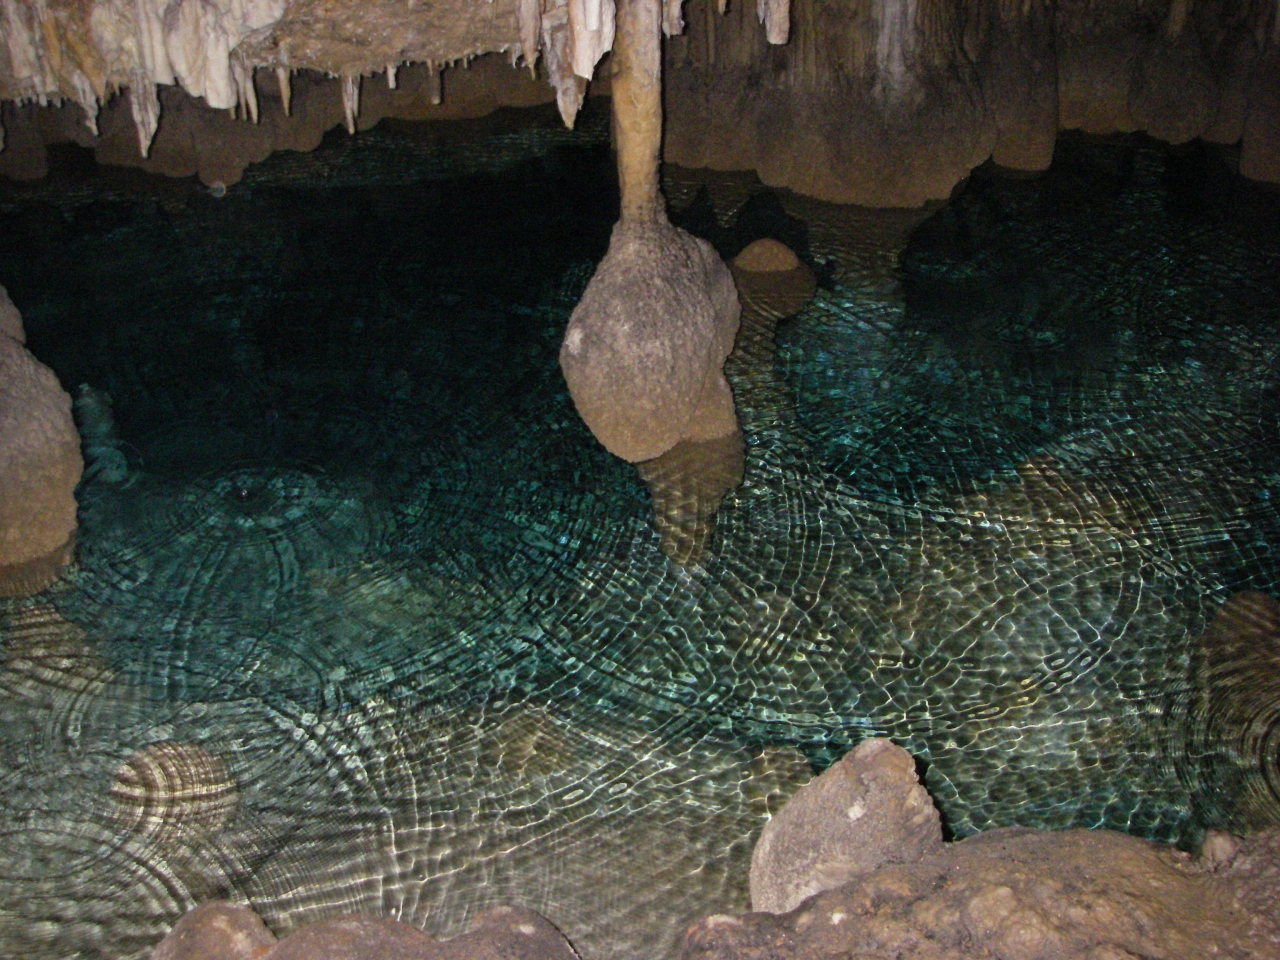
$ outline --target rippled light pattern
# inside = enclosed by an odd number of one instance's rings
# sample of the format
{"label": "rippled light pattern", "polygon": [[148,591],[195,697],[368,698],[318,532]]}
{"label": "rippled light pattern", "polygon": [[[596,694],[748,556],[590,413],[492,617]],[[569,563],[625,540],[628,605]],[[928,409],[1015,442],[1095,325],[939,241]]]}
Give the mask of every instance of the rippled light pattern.
{"label": "rippled light pattern", "polygon": [[277,932],[353,909],[394,916],[448,937],[496,902],[543,912],[592,960],[662,956],[694,916],[745,910],[748,853],[765,818],[820,767],[869,734],[890,736],[916,754],[953,836],[1000,825],[1109,827],[1190,844],[1209,825],[1244,829],[1277,819],[1275,704],[1276,621],[1277,557],[1280,204],[1231,178],[1217,153],[1134,140],[1061,140],[1053,170],[1032,182],[979,173],[953,202],[932,214],[839,208],[766,191],[752,177],[668,171],[666,189],[680,220],[732,254],[764,234],[787,241],[820,277],[819,295],[799,316],[749,332],[728,365],[747,445],[743,480],[679,564],[664,552],[642,473],[604,453],[577,419],[555,362],[563,325],[607,243],[617,204],[603,114],[589,110],[571,134],[540,113],[445,140],[434,127],[389,126],[262,163],[219,199],[193,185],[83,167],[68,152],[47,184],[0,190],[0,278],[24,312],[31,346],[73,391],[81,382],[110,395],[116,433],[94,437],[113,462],[82,484],[79,563],[46,595],[0,608],[0,948],[21,957],[139,957],[193,903],[227,895],[253,904]]}

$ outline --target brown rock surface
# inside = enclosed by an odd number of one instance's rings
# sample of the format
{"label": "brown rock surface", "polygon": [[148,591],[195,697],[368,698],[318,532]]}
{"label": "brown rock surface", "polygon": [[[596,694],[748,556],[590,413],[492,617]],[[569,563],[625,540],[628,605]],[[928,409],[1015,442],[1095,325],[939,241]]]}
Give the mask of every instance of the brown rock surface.
{"label": "brown rock surface", "polygon": [[1276,911],[1280,832],[1269,831],[1244,841],[1229,862],[1199,862],[1178,851],[1113,832],[1076,830],[1056,834],[1015,828],[994,831],[943,847],[917,863],[892,865],[810,899],[791,913],[706,918],[688,930],[681,948],[682,958],[771,959],[843,956],[857,960],[963,960],[1202,960],[1212,956],[1269,960],[1280,956],[1280,916]]}
{"label": "brown rock surface", "polygon": [[756,910],[783,914],[820,891],[829,890],[892,863],[914,863],[939,848],[942,842],[941,821],[924,787],[919,783],[911,755],[884,739],[868,739],[796,793],[780,813],[767,823],[753,851],[750,878],[752,906]]}
{"label": "brown rock surface", "polygon": [[254,960],[264,954],[276,943],[276,939],[256,913],[247,906],[225,901],[214,901],[197,906],[182,916],[151,954],[151,960]]}
{"label": "brown rock surface", "polygon": [[78,436],[71,415],[71,397],[60,387],[56,375],[33,357],[19,341],[8,335],[0,335],[0,597],[34,594],[47,587],[71,558],[76,524],[75,488],[83,469]]}
{"label": "brown rock surface", "polygon": [[0,336],[8,336],[21,344],[25,344],[25,334],[20,313],[10,299],[4,287],[0,286]]}
{"label": "brown rock surface", "polygon": [[278,941],[250,908],[224,901],[203,904],[184,915],[154,950],[150,960],[577,960],[577,955],[562,934],[544,918],[528,910],[503,906],[480,913],[469,932],[447,941],[438,941],[413,927],[393,919],[351,914],[309,924]]}
{"label": "brown rock surface", "polygon": [[[885,740],[868,740],[817,779],[804,786],[765,828],[752,859],[752,905],[775,903],[791,912],[706,917],[686,931],[680,953],[683,960],[777,960],[840,957],[855,960],[1198,960],[1212,956],[1256,960],[1280,959],[1280,829],[1269,829],[1244,839],[1210,831],[1199,857],[1112,831],[998,829],[954,843],[941,842],[936,810],[923,798],[930,817],[921,817],[921,798],[910,755]],[[821,892],[801,900],[807,889]]]}
{"label": "brown rock surface", "polygon": [[660,456],[682,439],[712,439],[733,433],[737,428],[731,394],[721,368],[733,345],[739,322],[739,306],[730,273],[710,245],[665,222],[621,221],[615,226],[609,250],[570,319],[559,358],[579,414],[606,448],[626,461],[637,462]]}

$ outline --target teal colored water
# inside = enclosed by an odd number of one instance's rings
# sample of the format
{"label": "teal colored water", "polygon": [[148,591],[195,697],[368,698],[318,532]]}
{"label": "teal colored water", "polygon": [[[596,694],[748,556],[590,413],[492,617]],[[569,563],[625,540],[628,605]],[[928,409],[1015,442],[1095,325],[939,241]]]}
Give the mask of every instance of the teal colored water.
{"label": "teal colored water", "polygon": [[[1274,757],[1242,754],[1204,677],[1201,639],[1222,602],[1240,591],[1280,592],[1278,408],[1280,200],[1233,177],[1225,154],[1134,139],[1063,139],[1048,174],[1020,182],[981,169],[947,206],[930,213],[845,209],[768,191],[751,177],[667,171],[673,217],[732,254],[760,235],[786,240],[821,278],[816,300],[776,330],[776,348],[734,355],[728,367],[748,448],[744,483],[723,503],[708,556],[686,569],[663,555],[637,470],[608,456],[577,419],[556,363],[561,334],[617,216],[605,115],[588,111],[572,134],[537,112],[446,137],[435,127],[388,126],[260,163],[220,199],[191,184],[96,168],[68,151],[47,183],[0,188],[0,279],[24,314],[30,347],[69,388],[103,392],[79,406],[89,471],[80,489],[80,561],[48,594],[0,608],[6,662],[0,685],[0,945],[25,957],[140,956],[189,905],[220,895],[248,900],[279,933],[326,914],[362,909],[397,916],[446,937],[489,904],[519,902],[553,919],[589,959],[666,954],[692,917],[745,910],[749,851],[766,817],[811,774],[867,735],[888,735],[915,753],[954,837],[998,825],[1107,827],[1192,845],[1207,826],[1253,827],[1278,813]],[[126,769],[158,769],[137,813]],[[156,742],[186,744],[167,768]]]}

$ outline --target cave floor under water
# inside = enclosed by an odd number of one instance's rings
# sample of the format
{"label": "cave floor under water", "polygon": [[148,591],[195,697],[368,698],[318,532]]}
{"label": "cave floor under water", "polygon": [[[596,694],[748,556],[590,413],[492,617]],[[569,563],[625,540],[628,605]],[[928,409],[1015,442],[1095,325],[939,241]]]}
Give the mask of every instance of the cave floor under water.
{"label": "cave floor under water", "polygon": [[556,364],[562,329],[606,244],[617,206],[605,118],[589,109],[575,133],[557,129],[548,111],[456,141],[394,123],[256,165],[226,195],[57,156],[49,182],[0,188],[0,276],[26,321],[29,345],[75,397],[86,449],[77,564],[43,596],[0,606],[0,953],[29,957],[139,957],[193,903],[224,895],[250,902],[278,933],[335,912],[374,911],[450,937],[490,904],[520,903],[555,921],[588,960],[665,956],[694,916],[746,910],[749,851],[766,817],[812,774],[867,735],[886,735],[915,753],[953,837],[1000,825],[1107,827],[1189,845],[1210,825],[1244,829],[1277,819],[1275,756],[1249,756],[1200,669],[1207,625],[1231,594],[1279,591],[1280,200],[1242,185],[1210,149],[1165,147],[1139,138],[1062,138],[1051,172],[1020,182],[981,169],[947,206],[931,213],[842,208],[764,189],[753,176],[667,170],[672,217],[732,254],[762,235],[788,242],[821,278],[818,296],[765,346],[728,364],[748,449],[744,483],[725,499],[706,558],[682,568],[663,555],[639,474],[601,449],[577,418]]}

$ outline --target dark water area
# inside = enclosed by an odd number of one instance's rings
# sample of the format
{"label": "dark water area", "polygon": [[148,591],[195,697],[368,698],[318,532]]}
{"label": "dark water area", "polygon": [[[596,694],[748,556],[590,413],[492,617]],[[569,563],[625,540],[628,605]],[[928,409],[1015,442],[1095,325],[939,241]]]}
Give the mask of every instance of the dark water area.
{"label": "dark water area", "polygon": [[847,209],[765,189],[753,176],[667,170],[673,219],[731,256],[762,235],[786,241],[819,276],[818,297],[777,329],[776,349],[727,364],[748,449],[744,483],[724,500],[708,556],[685,568],[663,555],[639,474],[601,449],[577,418],[556,364],[561,334],[618,216],[606,114],[594,107],[568,133],[549,112],[512,113],[470,127],[393,124],[262,162],[220,198],[191,183],[96,167],[72,147],[54,157],[48,182],[0,185],[0,279],[24,315],[30,348],[74,395],[85,451],[77,564],[46,595],[0,607],[0,947],[26,957],[139,957],[192,904],[222,895],[249,901],[278,933],[334,912],[381,912],[450,937],[488,905],[517,902],[549,916],[587,958],[665,955],[693,917],[746,910],[749,851],[765,820],[805,779],[867,735],[889,736],[916,754],[952,837],[1000,825],[1107,827],[1189,846],[1210,826],[1246,830],[1279,820],[1272,677],[1255,678],[1255,701],[1226,703],[1215,685],[1213,617],[1231,595],[1280,592],[1280,298],[1280,199],[1235,177],[1226,152],[1132,138],[1062,137],[1050,172],[1022,180],[982,167],[948,204],[930,212]]}

